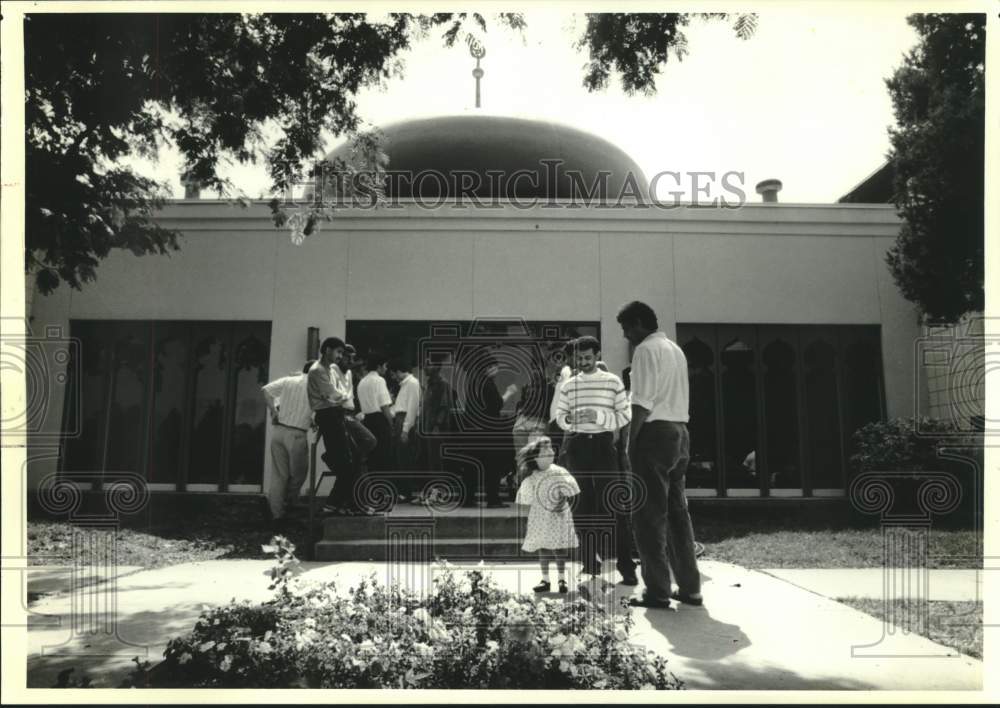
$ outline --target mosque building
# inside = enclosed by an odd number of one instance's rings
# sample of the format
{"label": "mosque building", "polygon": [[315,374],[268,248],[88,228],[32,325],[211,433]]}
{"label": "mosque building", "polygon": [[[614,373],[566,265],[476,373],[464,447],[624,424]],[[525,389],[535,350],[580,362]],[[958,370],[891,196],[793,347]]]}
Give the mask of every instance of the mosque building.
{"label": "mosque building", "polygon": [[[32,485],[54,470],[138,472],[154,491],[261,493],[269,481],[268,430],[260,385],[300,368],[324,336],[342,336],[363,354],[374,349],[424,365],[433,350],[461,396],[461,362],[449,359],[448,348],[490,342],[514,353],[505,375],[516,379],[519,358],[581,333],[598,336],[609,370],[620,374],[631,356],[615,317],[621,305],[636,298],[654,307],[662,329],[686,350],[690,371],[692,455],[687,487],[693,497],[825,497],[845,495],[852,433],[866,422],[913,414],[921,388],[913,349],[921,334],[916,311],[898,292],[883,258],[900,228],[893,206],[885,203],[788,204],[778,200],[778,181],[763,183],[744,205],[652,207],[647,178],[629,155],[602,138],[559,124],[495,116],[469,115],[399,122],[383,128],[390,170],[410,177],[388,182],[386,207],[344,209],[298,246],[274,222],[263,200],[246,208],[189,194],[164,206],[156,221],[180,233],[181,250],[166,257],[113,252],[98,267],[96,283],[34,298],[32,330],[68,332],[78,343],[66,386],[49,390],[53,435],[36,439],[28,476]],[[580,188],[601,187],[592,199],[580,199]]]}

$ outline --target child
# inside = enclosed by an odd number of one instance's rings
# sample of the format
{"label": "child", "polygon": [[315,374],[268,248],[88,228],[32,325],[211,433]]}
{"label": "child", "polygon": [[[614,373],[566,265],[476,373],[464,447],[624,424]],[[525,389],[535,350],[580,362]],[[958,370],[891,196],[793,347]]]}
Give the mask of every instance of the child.
{"label": "child", "polygon": [[525,540],[522,549],[530,552],[538,550],[542,573],[542,582],[533,588],[534,592],[548,592],[551,588],[549,576],[549,562],[553,557],[556,561],[560,594],[569,592],[565,577],[566,562],[557,551],[579,547],[568,499],[580,493],[579,485],[567,470],[553,463],[554,453],[550,438],[541,436],[520,450],[518,455],[522,468],[531,474],[525,478],[518,489],[516,503],[530,506]]}

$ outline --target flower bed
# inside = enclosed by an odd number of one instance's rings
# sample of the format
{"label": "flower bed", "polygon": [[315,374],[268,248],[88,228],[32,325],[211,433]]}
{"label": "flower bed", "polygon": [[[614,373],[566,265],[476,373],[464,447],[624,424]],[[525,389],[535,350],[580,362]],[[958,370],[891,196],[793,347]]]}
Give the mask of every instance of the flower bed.
{"label": "flower bed", "polygon": [[341,596],[332,583],[296,587],[293,580],[298,564],[287,541],[275,538],[273,549],[280,559],[272,575],[278,597],[264,604],[236,603],[204,612],[191,634],[170,641],[164,660],[146,685],[197,687],[307,687],[312,688],[679,689],[683,683],[667,671],[666,660],[627,641],[633,618],[627,608],[612,614],[586,601],[525,597],[503,590],[477,569],[460,575],[447,568],[435,578],[433,593],[424,598],[398,586],[385,587],[370,577]]}

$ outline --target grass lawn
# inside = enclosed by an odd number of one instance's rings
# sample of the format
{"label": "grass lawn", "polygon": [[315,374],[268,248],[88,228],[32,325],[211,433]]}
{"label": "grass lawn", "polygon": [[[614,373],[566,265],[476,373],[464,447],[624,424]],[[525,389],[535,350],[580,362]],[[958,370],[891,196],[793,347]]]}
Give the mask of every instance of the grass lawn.
{"label": "grass lawn", "polygon": [[[269,542],[273,533],[260,505],[238,504],[218,509],[210,514],[198,514],[142,528],[120,528],[116,534],[118,565],[154,568],[189,562],[217,559],[262,559],[270,557],[261,552],[261,545]],[[70,561],[72,553],[72,526],[66,522],[39,520],[29,522],[27,528],[28,555],[36,565],[59,565]],[[302,520],[293,523],[282,533],[300,549],[306,548],[307,524]]]}
{"label": "grass lawn", "polygon": [[[695,536],[705,547],[704,558],[729,562],[751,568],[852,568],[881,567],[883,563],[882,533],[880,528],[835,528],[811,526],[805,523],[795,526],[754,522],[738,523],[711,519],[695,520]],[[975,530],[952,530],[931,528],[928,547],[930,568],[968,568],[981,567],[981,535]]]}
{"label": "grass lawn", "polygon": [[[882,567],[881,531],[877,528],[832,528],[801,522],[763,520],[731,521],[723,519],[694,518],[696,538],[705,546],[704,558],[734,563],[751,568],[797,568]],[[169,518],[156,525],[120,529],[117,533],[118,564],[153,568],[193,561],[228,558],[261,559],[268,557],[259,548],[273,536],[263,505],[240,501],[199,513]],[[931,529],[929,550],[931,568],[980,567],[982,554],[979,534],[975,531]],[[72,539],[71,526],[65,522],[31,521],[27,528],[28,552],[36,564],[58,565],[70,559]],[[299,557],[305,557],[307,530],[304,517],[283,532],[299,549]]]}
{"label": "grass lawn", "polygon": [[[983,639],[983,605],[981,601],[977,602],[929,601],[929,621],[927,627],[919,633],[923,636],[945,646],[953,648],[966,655],[982,659]],[[886,617],[883,599],[851,598],[838,598],[837,601],[882,620]],[[916,604],[906,600],[894,600],[892,612],[896,618],[915,618],[917,610]],[[918,628],[915,619],[908,622],[908,626],[901,625],[902,629],[911,631]]]}

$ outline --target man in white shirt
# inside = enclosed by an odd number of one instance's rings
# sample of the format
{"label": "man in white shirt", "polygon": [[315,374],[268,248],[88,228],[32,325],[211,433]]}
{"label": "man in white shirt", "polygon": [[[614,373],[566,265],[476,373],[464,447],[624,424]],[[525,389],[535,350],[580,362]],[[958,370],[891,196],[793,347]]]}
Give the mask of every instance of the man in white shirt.
{"label": "man in white shirt", "polygon": [[414,473],[417,469],[418,433],[416,426],[420,411],[421,391],[419,382],[411,372],[411,366],[398,359],[392,362],[389,367],[391,373],[399,384],[399,391],[392,407],[393,419],[393,435],[397,471],[403,474],[398,479],[397,488],[404,501],[419,501],[418,491],[417,493]]}
{"label": "man in white shirt", "polygon": [[[632,418],[627,450],[636,488],[632,499],[645,499],[633,509],[633,525],[645,589],[642,598],[632,598],[630,605],[645,607],[669,607],[671,598],[692,605],[702,605],[701,580],[695,555],[694,536],[685,493],[685,475],[690,456],[690,441],[687,425],[689,414],[689,388],[686,358],[681,348],[660,331],[654,311],[644,303],[635,301],[622,308],[617,317],[625,338],[635,346],[630,371]],[[672,593],[671,568],[676,576],[679,591]]]}
{"label": "man in white shirt", "polygon": [[355,394],[353,378],[353,369],[358,367],[356,349],[351,345],[346,343],[342,359],[331,368],[331,376],[337,389],[344,395],[343,406],[345,411],[344,420],[347,433],[352,446],[352,456],[355,462],[355,474],[360,475],[365,471],[368,458],[377,444],[377,439],[356,417]]}
{"label": "man in white shirt", "polygon": [[308,473],[308,431],[312,423],[312,412],[308,397],[307,374],[315,360],[309,360],[305,365],[302,372],[283,377],[265,385],[262,389],[273,426],[270,449],[272,458],[272,475],[268,488],[267,495],[273,521],[278,525],[284,521],[289,507],[297,498]]}
{"label": "man in white shirt", "polygon": [[387,472],[393,468],[392,457],[392,432],[393,418],[391,397],[384,377],[387,371],[386,358],[376,353],[368,355],[366,366],[367,372],[357,385],[358,401],[364,425],[376,439],[376,445],[369,456],[369,471]]}
{"label": "man in white shirt", "polygon": [[581,491],[573,513],[581,544],[580,549],[583,573],[597,576],[602,571],[598,542],[614,523],[614,514],[604,503],[604,492],[609,482],[617,477],[617,458],[614,445],[615,434],[629,422],[631,416],[623,383],[617,375],[597,368],[601,346],[595,337],[585,336],[575,340],[574,360],[581,371],[565,382],[561,390],[558,405],[557,422],[569,435],[565,443],[567,467],[576,479]]}

